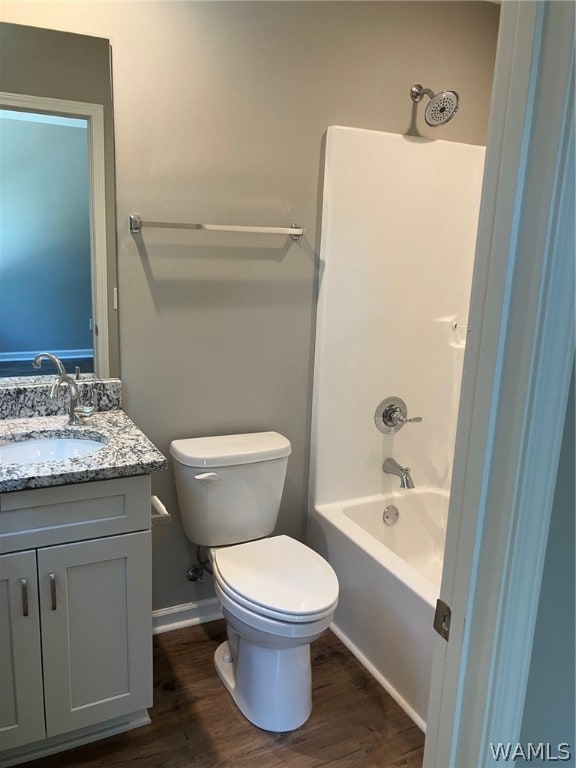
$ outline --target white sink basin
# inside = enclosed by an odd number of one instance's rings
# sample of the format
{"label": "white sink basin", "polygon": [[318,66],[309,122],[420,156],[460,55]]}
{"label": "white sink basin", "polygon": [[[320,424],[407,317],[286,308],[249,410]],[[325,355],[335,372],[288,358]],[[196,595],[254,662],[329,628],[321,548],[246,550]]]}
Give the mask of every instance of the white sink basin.
{"label": "white sink basin", "polygon": [[0,446],[0,462],[5,463],[39,463],[50,462],[85,456],[100,450],[105,447],[105,443],[94,439],[82,439],[59,437],[31,439],[11,443]]}

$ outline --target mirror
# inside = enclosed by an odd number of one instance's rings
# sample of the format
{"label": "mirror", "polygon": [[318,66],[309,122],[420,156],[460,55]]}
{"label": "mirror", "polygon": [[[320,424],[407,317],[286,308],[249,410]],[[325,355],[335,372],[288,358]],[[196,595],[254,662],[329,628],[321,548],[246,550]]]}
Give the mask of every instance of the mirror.
{"label": "mirror", "polygon": [[110,74],[110,46],[105,39],[2,23],[0,27],[0,150],[2,157],[1,193],[2,238],[0,242],[0,377],[36,375],[30,361],[40,351],[50,351],[60,356],[68,371],[95,372],[98,377],[119,376],[118,329],[116,305],[116,260],[113,126]]}
{"label": "mirror", "polygon": [[98,269],[99,264],[107,265],[101,247],[105,240],[105,219],[101,185],[103,150],[101,106],[1,93],[0,98],[0,249],[0,370],[6,376],[21,376],[30,372],[30,361],[40,350],[49,350],[60,358],[70,371],[94,372],[96,362],[101,370],[108,371],[107,326],[107,312],[99,298],[106,295],[105,270]]}

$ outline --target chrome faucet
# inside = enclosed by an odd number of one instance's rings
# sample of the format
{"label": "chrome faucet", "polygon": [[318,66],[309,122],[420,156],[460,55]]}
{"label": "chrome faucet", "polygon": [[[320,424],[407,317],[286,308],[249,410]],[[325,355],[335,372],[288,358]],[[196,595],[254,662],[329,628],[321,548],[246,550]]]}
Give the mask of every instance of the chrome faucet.
{"label": "chrome faucet", "polygon": [[37,355],[32,362],[32,366],[36,368],[40,368],[42,359],[47,359],[53,362],[57,369],[58,375],[50,386],[49,395],[50,399],[55,400],[58,394],[59,389],[62,384],[67,386],[70,394],[69,415],[68,424],[77,426],[81,423],[80,418],[91,416],[95,410],[95,406],[83,406],[79,405],[79,390],[76,382],[66,371],[60,359],[56,356],[50,353],[43,352]]}
{"label": "chrome faucet", "polygon": [[382,468],[383,472],[395,475],[400,478],[400,487],[403,489],[412,489],[415,487],[410,472],[410,467],[402,467],[394,458],[387,458],[383,463]]}
{"label": "chrome faucet", "polygon": [[65,372],[64,375],[60,375],[52,384],[50,388],[49,395],[52,400],[56,399],[60,386],[63,384],[67,385],[70,393],[69,415],[68,424],[77,426],[81,423],[80,418],[91,416],[95,410],[95,406],[79,406],[79,391],[75,380]]}
{"label": "chrome faucet", "polygon": [[65,376],[66,372],[64,367],[60,359],[56,356],[51,353],[46,352],[42,352],[35,356],[32,362],[32,367],[39,369],[41,366],[42,360],[45,359],[50,360],[55,366],[57,370],[59,376]]}

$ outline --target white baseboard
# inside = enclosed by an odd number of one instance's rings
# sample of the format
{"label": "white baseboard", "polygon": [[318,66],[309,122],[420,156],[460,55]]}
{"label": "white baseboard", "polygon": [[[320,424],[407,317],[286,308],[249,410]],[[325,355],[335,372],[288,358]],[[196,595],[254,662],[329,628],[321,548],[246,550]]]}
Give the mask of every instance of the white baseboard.
{"label": "white baseboard", "polygon": [[153,611],[153,634],[158,634],[223,618],[220,605],[216,597],[185,604],[173,606]]}

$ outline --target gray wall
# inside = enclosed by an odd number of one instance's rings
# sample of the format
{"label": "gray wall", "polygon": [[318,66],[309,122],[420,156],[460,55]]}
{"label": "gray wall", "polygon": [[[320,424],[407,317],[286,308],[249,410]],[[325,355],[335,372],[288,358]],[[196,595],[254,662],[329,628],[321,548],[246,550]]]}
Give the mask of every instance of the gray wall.
{"label": "gray wall", "polygon": [[[575,391],[573,374],[564,432],[543,576],[521,735],[522,745],[544,743],[550,745],[550,756],[566,755],[557,749],[560,743],[569,743],[572,760],[558,764],[574,765],[576,758],[576,669],[575,660],[576,638],[575,631],[576,581],[575,558],[575,511],[576,507],[574,470],[576,465],[575,448]],[[550,765],[550,759],[533,759],[529,762],[534,765]]]}
{"label": "gray wall", "polygon": [[[103,36],[112,40],[117,184],[121,365],[128,413],[165,454],[172,438],[274,428],[289,437],[293,446],[278,530],[301,537],[305,525],[315,306],[321,201],[323,137],[329,125],[338,124],[403,133],[416,130],[427,137],[481,144],[485,142],[499,11],[498,6],[483,2],[134,2],[60,4],[3,2],[5,20]],[[212,594],[210,584],[195,587],[184,578],[194,552],[176,523],[154,531],[154,588],[156,608],[186,603]],[[149,229],[138,240],[129,234],[127,223],[131,211],[149,219],[280,226],[296,222],[307,229],[304,242]],[[416,81],[435,90],[454,89],[462,95],[459,115],[443,129],[426,129],[421,113],[409,100],[409,88]],[[154,490],[173,512],[178,512],[171,469],[153,479]]]}

